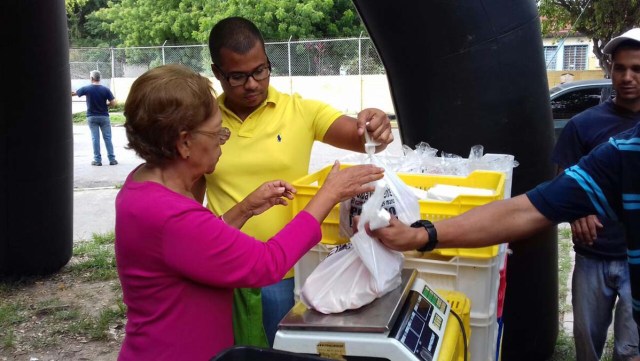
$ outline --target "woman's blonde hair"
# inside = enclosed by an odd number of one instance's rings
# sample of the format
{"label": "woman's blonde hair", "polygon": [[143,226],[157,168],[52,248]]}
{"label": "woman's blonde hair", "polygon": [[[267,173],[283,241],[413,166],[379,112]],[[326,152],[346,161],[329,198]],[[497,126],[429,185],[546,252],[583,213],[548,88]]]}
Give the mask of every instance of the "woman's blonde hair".
{"label": "woman's blonde hair", "polygon": [[152,69],[146,72],[134,81],[131,88],[124,107],[125,123],[126,134],[129,142],[127,147],[132,149],[150,165],[161,166],[178,157],[176,143],[181,131],[191,131],[197,128],[219,110],[212,85],[209,79],[182,65],[176,64],[169,64]]}

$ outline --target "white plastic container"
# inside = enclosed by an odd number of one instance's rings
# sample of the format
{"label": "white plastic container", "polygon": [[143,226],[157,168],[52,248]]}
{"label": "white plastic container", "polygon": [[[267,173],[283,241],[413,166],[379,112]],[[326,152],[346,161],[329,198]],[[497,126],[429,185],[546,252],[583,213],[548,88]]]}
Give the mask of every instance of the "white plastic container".
{"label": "white plastic container", "polygon": [[[470,315],[472,319],[486,319],[496,315],[498,290],[500,281],[499,274],[499,256],[488,258],[465,258],[457,256],[452,257],[427,254],[424,258],[420,252],[406,252],[405,257],[404,268],[417,269],[419,277],[427,281],[432,288],[458,291],[466,295],[471,300],[471,310]],[[299,260],[295,267],[295,294],[297,298],[300,290],[308,276],[322,260],[326,257],[333,246],[318,244]]]}

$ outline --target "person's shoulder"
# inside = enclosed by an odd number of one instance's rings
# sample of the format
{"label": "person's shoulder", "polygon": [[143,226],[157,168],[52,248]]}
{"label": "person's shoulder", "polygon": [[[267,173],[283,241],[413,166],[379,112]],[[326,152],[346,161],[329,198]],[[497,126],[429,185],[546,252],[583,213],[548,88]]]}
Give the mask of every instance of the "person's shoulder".
{"label": "person's shoulder", "polygon": [[578,122],[591,120],[600,116],[604,114],[611,113],[613,109],[612,108],[612,102],[609,100],[589,108],[575,115],[571,120]]}

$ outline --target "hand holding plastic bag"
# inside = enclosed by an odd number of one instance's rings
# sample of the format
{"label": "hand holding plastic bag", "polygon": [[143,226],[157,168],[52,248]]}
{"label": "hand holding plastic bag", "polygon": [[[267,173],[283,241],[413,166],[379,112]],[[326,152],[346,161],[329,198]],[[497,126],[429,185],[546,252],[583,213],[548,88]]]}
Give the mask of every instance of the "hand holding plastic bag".
{"label": "hand holding plastic bag", "polygon": [[[369,236],[364,229],[364,224],[369,222],[370,228],[378,228],[388,225],[390,214],[383,207],[383,200],[388,192],[389,184],[380,180],[375,191],[363,206],[358,231],[351,239],[351,243],[337,247],[318,266],[307,279],[301,290],[301,299],[306,306],[323,313],[336,313],[351,309],[357,309],[384,295],[399,286],[401,282],[401,272],[404,259],[402,254],[387,248],[377,240]],[[415,213],[408,218],[419,218],[419,209],[417,199],[408,189],[405,193],[411,195],[415,203]]]}
{"label": "hand holding plastic bag", "polygon": [[375,229],[388,226],[391,214],[382,207],[385,192],[387,188],[384,181],[379,181],[373,194],[363,206],[362,212],[358,226],[358,232],[351,237],[351,242],[356,252],[370,273],[373,280],[376,297],[380,297],[399,286],[401,282],[401,272],[404,260],[402,253],[388,249],[382,243],[368,235],[364,228],[365,223],[369,223],[370,229]]}

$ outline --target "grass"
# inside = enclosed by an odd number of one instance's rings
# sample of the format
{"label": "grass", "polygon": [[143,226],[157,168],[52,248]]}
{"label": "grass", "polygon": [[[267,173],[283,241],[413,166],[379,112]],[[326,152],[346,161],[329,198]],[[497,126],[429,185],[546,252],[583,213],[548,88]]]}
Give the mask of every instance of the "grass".
{"label": "grass", "polygon": [[554,352],[550,361],[566,361],[575,360],[575,346],[573,336],[564,331],[563,322],[564,314],[571,311],[571,305],[566,302],[569,291],[568,280],[572,273],[572,264],[571,253],[573,244],[571,240],[571,230],[568,228],[558,228],[558,275],[559,319],[559,331]]}
{"label": "grass", "polygon": [[[119,282],[113,282],[117,277],[114,250],[114,232],[109,232],[102,234],[93,234],[90,240],[78,242],[74,245],[73,257],[69,264],[58,273],[50,276],[36,276],[10,280],[0,279],[0,351],[6,350],[13,351],[45,349],[73,339],[85,341],[105,341],[113,338],[112,330],[124,324],[126,311]],[[91,313],[74,299],[64,301],[55,293],[55,284],[59,288],[69,288],[95,284],[103,286],[105,282],[112,283],[111,289],[116,296],[96,311],[93,304],[89,306]],[[53,285],[54,290],[28,292],[38,286],[43,287],[45,282]]]}
{"label": "grass", "polygon": [[81,277],[88,281],[103,281],[117,278],[114,250],[114,244],[115,236],[113,231],[103,234],[99,234],[93,233],[91,242],[81,242],[76,245],[73,250],[73,255],[78,261],[71,264],[68,269],[73,275]]}
{"label": "grass", "polygon": [[[109,108],[110,121],[112,125],[121,125],[125,123],[125,118],[123,114],[124,106],[123,104],[117,103],[115,107]],[[72,115],[72,122],[77,125],[86,124],[86,111],[79,112]]]}

